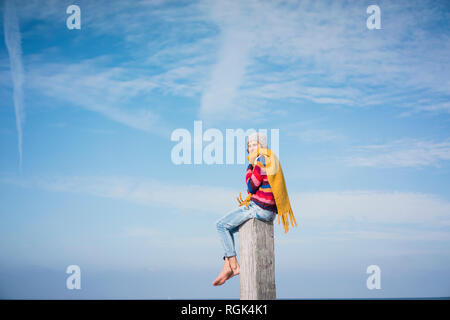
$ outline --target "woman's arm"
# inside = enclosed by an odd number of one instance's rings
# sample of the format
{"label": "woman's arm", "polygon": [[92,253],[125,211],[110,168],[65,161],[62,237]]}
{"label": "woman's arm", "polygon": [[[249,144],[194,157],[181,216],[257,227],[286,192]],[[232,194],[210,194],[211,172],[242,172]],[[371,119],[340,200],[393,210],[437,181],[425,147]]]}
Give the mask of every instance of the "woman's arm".
{"label": "woman's arm", "polygon": [[247,185],[247,192],[250,193],[248,190],[248,183],[250,178],[251,178],[253,171],[253,165],[251,164],[249,164],[247,168],[245,180]]}
{"label": "woman's arm", "polygon": [[259,157],[255,163],[253,167],[250,163],[247,169],[246,178],[247,188],[248,193],[252,193],[252,194],[256,193],[263,180],[263,178],[261,174],[261,164],[260,160],[263,161],[262,158]]}

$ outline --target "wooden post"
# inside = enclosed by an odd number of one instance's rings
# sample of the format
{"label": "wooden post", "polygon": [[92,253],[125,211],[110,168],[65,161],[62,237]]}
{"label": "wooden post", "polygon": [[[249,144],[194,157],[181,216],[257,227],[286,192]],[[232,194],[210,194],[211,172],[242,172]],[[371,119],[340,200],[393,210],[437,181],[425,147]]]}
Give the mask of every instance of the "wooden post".
{"label": "wooden post", "polygon": [[256,218],[251,218],[239,227],[239,242],[240,264],[240,300],[276,300],[274,252],[274,229],[273,222],[268,222],[262,221]]}

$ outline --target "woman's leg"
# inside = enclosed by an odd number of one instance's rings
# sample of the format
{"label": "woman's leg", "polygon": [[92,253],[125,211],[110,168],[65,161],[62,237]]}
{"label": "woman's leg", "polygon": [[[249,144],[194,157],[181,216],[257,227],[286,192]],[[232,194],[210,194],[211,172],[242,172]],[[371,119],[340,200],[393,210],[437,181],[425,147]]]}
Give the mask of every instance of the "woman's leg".
{"label": "woman's leg", "polygon": [[255,208],[256,210],[256,218],[259,220],[267,222],[273,222],[276,216],[276,213],[270,210],[269,210],[259,207],[257,204]]}
{"label": "woman's leg", "polygon": [[[236,254],[235,256],[231,256],[227,258],[232,271],[233,271],[233,276],[238,275],[240,272],[240,267],[236,257]],[[230,232],[232,235],[234,241],[234,234],[238,232],[239,230],[239,226],[236,227],[230,230]],[[233,240],[233,244],[234,246],[234,242]]]}
{"label": "woman's leg", "polygon": [[243,206],[236,209],[230,212],[216,222],[216,226],[222,241],[225,253],[223,259],[235,257],[231,259],[232,267],[235,266],[236,256],[234,234],[238,232],[240,225],[252,218],[256,218],[263,221],[272,222],[277,214],[269,210],[264,209],[260,207],[252,201],[251,201],[248,209]]}
{"label": "woman's leg", "polygon": [[[274,219],[276,215],[276,213],[269,210],[264,209],[255,204],[256,203],[251,202],[251,208],[255,211],[255,215],[254,217],[262,221],[269,222],[273,222]],[[236,256],[232,256],[228,258],[229,264],[233,272],[233,276],[234,276],[240,273],[240,267],[238,262],[236,258]],[[240,230],[238,225],[229,231],[233,235]],[[233,246],[234,244],[234,236],[233,238]],[[253,218],[253,213],[251,215]]]}
{"label": "woman's leg", "polygon": [[214,286],[221,285],[230,278],[240,273],[240,269],[236,257],[234,237],[234,233],[238,232],[240,225],[251,218],[255,218],[255,209],[250,204],[249,209],[244,207],[240,207],[230,212],[216,222],[216,226],[225,252],[224,259],[224,265],[222,271],[213,283]]}
{"label": "woman's leg", "polygon": [[231,211],[224,216],[216,222],[216,227],[220,237],[224,250],[224,258],[236,256],[236,251],[235,246],[234,235],[238,230],[240,225],[250,219],[255,217],[255,210],[254,206],[249,206],[249,209],[243,206]]}

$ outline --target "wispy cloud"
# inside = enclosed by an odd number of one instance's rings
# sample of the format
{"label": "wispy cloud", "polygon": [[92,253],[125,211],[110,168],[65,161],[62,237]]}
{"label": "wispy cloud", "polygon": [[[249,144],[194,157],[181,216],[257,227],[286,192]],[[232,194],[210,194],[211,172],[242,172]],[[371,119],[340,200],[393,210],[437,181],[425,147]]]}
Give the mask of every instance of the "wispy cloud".
{"label": "wispy cloud", "polygon": [[[199,18],[204,4],[200,3],[183,4],[164,1],[136,1],[132,3],[115,2],[112,6],[107,1],[80,2],[82,17],[82,31],[93,38],[100,36],[110,36],[121,43],[121,47],[112,53],[83,58],[76,62],[64,58],[65,54],[62,45],[45,48],[38,52],[26,55],[28,87],[38,93],[103,115],[112,120],[136,129],[154,133],[168,140],[171,130],[170,121],[161,114],[174,107],[151,101],[154,94],[161,95],[192,97],[201,93],[205,77],[215,41],[211,31],[204,26]],[[24,4],[20,11],[21,18],[27,22],[39,20],[41,29],[32,28],[25,32],[27,39],[47,39],[45,35],[65,27],[64,20],[65,16],[61,14],[69,3],[60,1],[30,1]],[[71,34],[72,43],[80,43],[86,40],[79,32]],[[126,62],[116,62],[122,54],[126,55]],[[49,62],[49,57],[59,57],[58,62]],[[184,35],[189,35],[189,42],[185,39]],[[141,105],[136,105],[136,101],[140,101]]]}
{"label": "wispy cloud", "polygon": [[384,144],[368,145],[355,147],[349,152],[350,156],[346,156],[342,158],[345,163],[350,166],[375,167],[419,167],[432,166],[441,167],[441,161],[450,160],[450,142],[448,139],[441,142],[436,142],[418,139],[406,138],[392,141]]}
{"label": "wispy cloud", "polygon": [[305,219],[312,223],[329,224],[334,226],[338,223],[355,225],[356,229],[360,227],[367,227],[373,224],[381,224],[432,225],[436,226],[447,225],[450,221],[450,203],[433,194],[414,192],[363,190],[351,190],[347,191],[319,192],[296,192],[292,193],[294,213],[299,217],[298,221]]}
{"label": "wispy cloud", "polygon": [[[298,227],[292,228],[286,236],[275,218],[274,225],[277,236],[276,244],[283,261],[289,261],[289,265],[320,267],[331,261],[342,263],[342,254],[356,260],[367,255],[401,254],[405,250],[415,250],[417,243],[435,246],[432,251],[441,256],[448,255],[447,245],[450,240],[450,202],[431,194],[407,192],[396,192],[365,190],[356,190],[329,192],[295,192],[291,190],[290,197]],[[205,185],[193,185],[186,183],[162,181],[126,176],[36,176],[27,178],[8,175],[1,175],[0,182],[28,188],[35,188],[52,192],[78,193],[118,201],[142,204],[171,214],[171,208],[186,215],[187,222],[208,214],[210,221],[215,220],[210,213],[224,214],[225,210],[237,207],[235,190]],[[182,233],[150,223],[120,225],[117,231],[99,237],[99,241],[88,241],[74,244],[71,237],[62,236],[58,241],[67,241],[67,247],[72,249],[70,256],[79,254],[78,259],[88,264],[103,265],[107,260],[110,264],[124,267],[150,265],[170,266],[181,262],[186,252],[186,245],[191,246],[194,251],[204,257],[189,264],[208,265],[211,256],[222,248],[213,225],[207,230],[190,230]],[[46,252],[57,252],[58,248],[43,242],[33,242],[33,248],[45,248]],[[298,262],[291,252],[302,252],[303,260]],[[34,260],[49,263],[40,255],[35,255]],[[160,255],[162,249],[172,253],[168,257]],[[145,256],[139,255],[142,251],[148,252]],[[372,246],[370,252],[366,251],[368,246]],[[87,255],[93,258],[85,261]],[[90,253],[86,254],[87,247]]]}
{"label": "wispy cloud", "polygon": [[[254,43],[254,39],[255,35],[249,30],[239,2],[233,1],[214,1],[211,10],[211,17],[222,28],[221,37],[221,47],[218,52],[217,63],[212,67],[209,84],[202,95],[200,114],[201,117],[218,118],[230,113],[230,110],[236,110],[236,100],[238,92],[244,81],[244,76],[250,60],[250,50]],[[234,112],[234,116],[239,113]]]}
{"label": "wispy cloud", "polygon": [[[408,107],[417,112],[447,112],[448,108],[442,101],[448,100],[449,92],[448,66],[449,36],[439,28],[439,21],[446,21],[449,13],[440,4],[406,1],[381,3],[383,30],[367,30],[365,22],[367,17],[365,3],[290,2],[280,1],[265,2],[251,0],[247,1],[200,1],[176,4],[169,1],[136,1],[131,4],[119,2],[109,5],[102,1],[82,2],[83,24],[92,36],[113,35],[139,64],[140,68],[158,67],[158,72],[150,71],[145,75],[129,62],[114,69],[120,80],[106,82],[115,86],[115,99],[120,98],[119,93],[156,90],[174,96],[199,97],[198,115],[202,118],[229,119],[265,118],[269,114],[283,110],[273,110],[269,103],[295,102],[358,107],[366,107],[389,104],[403,109],[403,116],[409,116]],[[92,95],[79,103],[133,127],[146,130],[163,121],[154,112],[139,111],[128,117],[122,110],[112,106],[106,110]],[[29,1],[21,10],[21,17],[29,20],[34,18],[44,20],[54,27],[54,21],[63,22],[58,13],[64,2],[46,1],[47,10],[42,10],[42,1]],[[55,70],[55,76],[42,76],[37,80],[58,81],[69,68]],[[100,73],[97,83],[105,80],[105,70],[98,66],[94,71]],[[419,99],[427,99],[426,105],[421,107],[414,104]],[[28,30],[28,36],[36,35],[33,30]],[[42,88],[44,92],[51,93],[50,88]],[[68,93],[60,89],[61,97]],[[73,41],[81,41],[75,35]]]}
{"label": "wispy cloud", "polygon": [[335,140],[341,138],[341,136],[334,132],[330,130],[324,129],[311,129],[307,130],[299,131],[298,135],[299,139],[305,142],[309,142],[313,143],[320,142],[326,142]]}
{"label": "wispy cloud", "polygon": [[186,248],[187,245],[194,246],[200,246],[203,248],[206,246],[214,246],[215,249],[219,240],[216,235],[212,236],[189,236],[177,235],[177,237],[168,237],[168,233],[167,230],[163,230],[150,227],[136,226],[127,226],[116,237],[123,238],[136,239],[150,243],[152,243],[152,246],[168,248]]}
{"label": "wispy cloud", "polygon": [[170,125],[154,111],[155,107],[142,105],[130,106],[132,98],[140,94],[148,92],[159,86],[165,84],[149,78],[141,77],[128,78],[131,69],[117,67],[109,68],[102,65],[110,57],[102,56],[92,59],[88,59],[78,63],[67,64],[47,63],[34,63],[29,66],[28,76],[29,82],[27,87],[49,97],[55,98],[59,101],[67,101],[74,105],[103,115],[112,120],[136,129],[156,134],[167,139],[170,137]]}
{"label": "wispy cloud", "polygon": [[168,208],[173,208],[184,211],[191,210],[202,213],[211,213],[211,211],[221,212],[233,206],[238,190],[225,188],[190,184],[171,183],[166,181],[160,181],[152,179],[142,179],[126,176],[33,176],[26,178],[19,178],[5,175],[0,178],[3,183],[9,183],[27,188],[35,188],[58,192],[72,192],[91,195],[106,198],[128,201],[151,206],[160,206]]}
{"label": "wispy cloud", "polygon": [[10,61],[10,68],[13,85],[13,98],[18,136],[19,166],[20,172],[22,169],[23,154],[22,150],[23,128],[25,120],[25,113],[23,87],[24,79],[25,77],[22,62],[22,57],[21,36],[18,18],[16,12],[15,1],[4,1],[4,13],[3,17],[4,23],[4,34],[6,46],[7,47]]}
{"label": "wispy cloud", "polygon": [[383,231],[359,230],[360,231],[336,231],[329,235],[330,236],[335,238],[348,239],[353,238],[351,239],[380,240],[402,240],[407,241],[411,240],[418,241],[450,241],[450,231],[446,232],[444,231],[422,230],[409,230],[406,228],[398,228],[394,230],[389,232]]}
{"label": "wispy cloud", "polygon": [[336,143],[345,142],[350,139],[343,133],[341,129],[329,129],[329,120],[324,117],[317,117],[315,118],[308,118],[308,120],[304,120],[296,121],[293,118],[289,123],[283,124],[283,130],[286,135],[297,139],[303,143],[309,143],[313,144],[320,143]]}
{"label": "wispy cloud", "polygon": [[433,101],[430,99],[421,99],[412,104],[411,104],[409,108],[404,112],[398,115],[401,117],[407,117],[417,113],[426,112],[431,114],[450,113],[450,102],[448,101],[441,102],[437,101]]}
{"label": "wispy cloud", "polygon": [[[365,3],[354,3],[310,1],[295,2],[224,1],[211,10],[210,19],[218,25],[223,35],[220,49],[209,87],[204,93],[201,111],[204,115],[208,111],[215,114],[225,102],[235,110],[259,108],[259,112],[273,112],[264,108],[268,101],[308,101],[318,104],[366,107],[377,105],[409,106],[420,97],[427,96],[432,100],[449,96],[448,62],[449,34],[430,28],[431,24],[438,29],[437,21],[448,20],[448,11],[441,7],[418,2],[385,2],[381,4],[383,30],[369,31],[364,24],[367,17]],[[237,32],[248,40],[244,44],[237,38],[227,37],[228,33]],[[208,99],[213,95],[218,99]],[[417,25],[419,17],[422,24]],[[416,110],[429,111],[424,108]]]}
{"label": "wispy cloud", "polygon": [[[450,203],[432,194],[408,192],[396,192],[365,190],[351,190],[349,191],[323,192],[290,192],[290,196],[296,218],[300,226],[304,223],[335,226],[340,224],[366,226],[373,224],[396,224],[440,226],[450,226]],[[235,200],[237,190],[206,185],[183,184],[178,181],[174,183],[149,179],[144,179],[128,176],[34,176],[27,178],[3,174],[0,178],[0,182],[21,186],[25,188],[37,188],[57,192],[73,192],[107,198],[128,201],[151,206],[158,206],[183,210],[192,210],[199,213],[216,211],[221,212],[236,205]]]}

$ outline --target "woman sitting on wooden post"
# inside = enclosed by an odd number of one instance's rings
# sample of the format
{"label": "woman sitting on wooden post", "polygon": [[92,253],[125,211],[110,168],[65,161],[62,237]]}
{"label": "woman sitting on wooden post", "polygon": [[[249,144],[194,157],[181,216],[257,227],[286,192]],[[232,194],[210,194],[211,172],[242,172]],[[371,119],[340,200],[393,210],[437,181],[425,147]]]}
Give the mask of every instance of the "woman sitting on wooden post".
{"label": "woman sitting on wooden post", "polygon": [[240,192],[238,197],[239,207],[233,210],[217,221],[216,225],[225,253],[223,259],[225,260],[223,268],[218,277],[214,280],[213,285],[216,286],[224,284],[230,278],[240,273],[240,268],[236,256],[234,240],[234,234],[239,230],[239,226],[251,218],[256,218],[260,220],[272,222],[278,213],[278,223],[280,223],[280,217],[286,234],[289,227],[288,217],[290,217],[292,226],[297,226],[290,204],[283,174],[279,161],[275,154],[267,147],[267,137],[263,134],[259,133],[255,133],[249,136],[247,143],[247,148],[249,164],[246,171],[247,197],[243,200]]}

